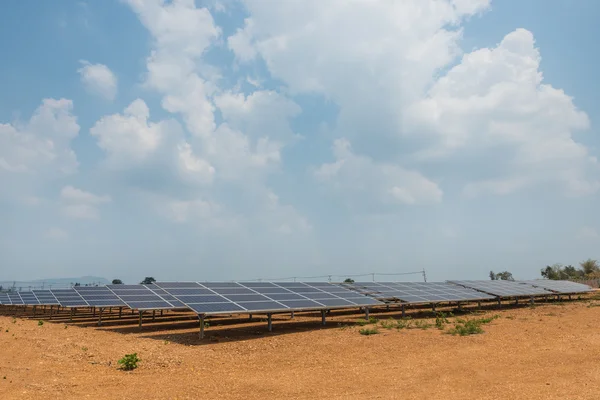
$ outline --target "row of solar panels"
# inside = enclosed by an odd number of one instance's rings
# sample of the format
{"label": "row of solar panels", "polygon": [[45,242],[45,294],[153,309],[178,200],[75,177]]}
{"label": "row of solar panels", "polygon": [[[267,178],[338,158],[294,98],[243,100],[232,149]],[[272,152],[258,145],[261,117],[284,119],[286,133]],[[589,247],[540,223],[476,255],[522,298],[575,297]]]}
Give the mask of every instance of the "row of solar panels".
{"label": "row of solar panels", "polygon": [[199,314],[248,313],[294,311],[298,310],[343,308],[381,305],[392,300],[409,304],[490,300],[504,297],[537,296],[587,292],[592,289],[588,286],[566,281],[539,280],[514,282],[506,281],[460,281],[438,282],[359,282],[351,284],[334,284],[327,282],[304,283],[300,282],[212,282],[208,283],[188,282],[158,282],[152,285],[110,285],[103,287],[76,287],[69,289],[0,293],[0,304],[23,305],[59,305],[65,307],[126,307],[139,310],[188,308]]}

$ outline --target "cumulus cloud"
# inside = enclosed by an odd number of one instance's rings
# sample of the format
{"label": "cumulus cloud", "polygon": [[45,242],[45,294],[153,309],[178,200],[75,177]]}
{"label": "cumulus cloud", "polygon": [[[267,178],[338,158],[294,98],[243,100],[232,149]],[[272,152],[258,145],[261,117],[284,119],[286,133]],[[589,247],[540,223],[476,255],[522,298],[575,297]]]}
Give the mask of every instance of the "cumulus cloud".
{"label": "cumulus cloud", "polygon": [[78,134],[80,129],[76,117],[72,114],[73,104],[71,100],[63,99],[44,99],[41,106],[36,109],[30,119],[26,123],[16,122],[9,124],[0,124],[0,178],[4,174],[46,175],[56,173],[62,174],[71,173],[77,170],[78,164],[75,154],[70,146],[71,142]]}
{"label": "cumulus cloud", "polygon": [[98,195],[78,189],[72,186],[64,186],[60,192],[63,214],[71,218],[80,219],[99,219],[99,206],[112,201],[111,197],[107,195]]}
{"label": "cumulus cloud", "polygon": [[407,119],[415,130],[421,128],[437,138],[436,145],[423,151],[420,156],[426,158],[455,156],[465,152],[491,152],[499,148],[507,155],[498,161],[504,165],[502,175],[468,183],[465,188],[465,193],[472,196],[484,193],[507,194],[536,183],[559,182],[569,195],[583,195],[595,192],[600,188],[599,174],[600,166],[596,158],[590,155],[587,148],[573,139],[573,132],[589,128],[588,116],[576,108],[571,97],[548,84],[543,83],[543,76],[539,68],[541,58],[531,33],[524,29],[518,29],[508,34],[495,48],[484,48],[465,55],[460,62],[434,84],[425,98],[411,106]]}
{"label": "cumulus cloud", "polygon": [[443,193],[436,183],[428,179],[416,171],[408,170],[392,164],[378,163],[367,157],[354,154],[349,141],[345,139],[339,139],[334,142],[333,151],[335,158],[335,162],[321,165],[315,172],[316,176],[321,180],[330,183],[336,188],[342,190],[348,200],[354,200],[356,194],[373,199],[384,204],[402,204],[406,205],[438,203],[442,201]]}
{"label": "cumulus cloud", "polygon": [[84,86],[89,92],[100,96],[108,100],[114,100],[117,92],[117,79],[114,73],[106,65],[100,64],[92,64],[85,60],[80,60],[82,67],[77,70],[80,75],[80,79]]}

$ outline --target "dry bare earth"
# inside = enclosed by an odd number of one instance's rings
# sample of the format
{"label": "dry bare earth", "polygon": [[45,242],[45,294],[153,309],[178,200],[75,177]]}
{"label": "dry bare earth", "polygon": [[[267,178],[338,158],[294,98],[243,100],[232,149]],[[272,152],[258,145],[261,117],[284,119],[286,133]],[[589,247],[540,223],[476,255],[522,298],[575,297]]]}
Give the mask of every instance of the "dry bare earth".
{"label": "dry bare earth", "polygon": [[[591,302],[572,302],[565,305],[549,305],[486,312],[487,317],[499,313],[499,318],[484,327],[485,333],[466,337],[448,335],[437,329],[379,329],[380,334],[369,336],[359,335],[359,326],[344,326],[360,319],[362,315],[332,315],[326,327],[320,327],[318,316],[296,318],[291,322],[288,315],[274,318],[274,333],[267,333],[264,322],[228,325],[214,320],[204,341],[197,338],[197,322],[159,323],[139,331],[135,325],[113,325],[97,328],[47,321],[39,327],[37,320],[0,316],[0,399],[36,399],[45,398],[68,399],[116,399],[129,398],[152,399],[268,399],[365,398],[386,399],[600,399],[600,307],[590,307]],[[125,354],[137,352],[142,361],[139,368],[131,372],[118,371],[117,360]],[[398,314],[393,312],[371,314],[383,320]]]}

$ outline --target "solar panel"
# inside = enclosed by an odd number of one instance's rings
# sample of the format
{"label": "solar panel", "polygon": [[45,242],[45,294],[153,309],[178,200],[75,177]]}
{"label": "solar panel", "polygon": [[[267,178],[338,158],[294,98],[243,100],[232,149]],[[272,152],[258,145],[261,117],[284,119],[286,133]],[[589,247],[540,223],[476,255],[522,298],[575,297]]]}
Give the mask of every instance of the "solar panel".
{"label": "solar panel", "polygon": [[460,281],[447,281],[453,284],[474,289],[486,293],[501,297],[535,296],[540,295],[549,295],[553,294],[552,292],[526,284],[518,283],[514,281],[498,280],[462,280]]}
{"label": "solar panel", "polygon": [[0,304],[5,305],[11,305],[12,303],[7,293],[0,293]]}
{"label": "solar panel", "polygon": [[564,294],[575,293],[583,293],[588,292],[593,290],[590,286],[574,282],[561,280],[541,280],[537,280],[519,281],[518,283],[528,284],[537,287],[552,291],[558,293]]}
{"label": "solar panel", "polygon": [[160,288],[159,288],[155,285],[147,285],[146,287],[162,298],[164,300],[172,305],[176,308],[187,308],[184,304],[171,295],[169,294],[164,290]]}
{"label": "solar panel", "polygon": [[313,309],[323,309],[357,307],[383,304],[374,299],[327,282],[312,283],[294,282],[277,283],[273,282],[181,282],[158,282],[154,284],[199,314],[247,313],[260,312],[280,312]]}
{"label": "solar panel", "polygon": [[90,306],[97,307],[123,307],[127,305],[117,296],[106,287],[105,286],[99,287],[82,286],[78,286],[73,288]]}
{"label": "solar panel", "polygon": [[39,301],[41,305],[58,305],[60,304],[50,290],[32,290],[32,291]]}
{"label": "solar panel", "polygon": [[32,292],[19,292],[19,294],[22,300],[25,305],[39,305],[40,303],[36,297]]}
{"label": "solar panel", "polygon": [[7,294],[12,305],[22,305],[24,304],[18,292],[9,292]]}
{"label": "solar panel", "polygon": [[494,296],[471,289],[443,282],[356,282],[352,284],[341,284],[344,286],[380,300],[394,300],[412,304],[425,303],[450,302],[483,300],[494,299]]}
{"label": "solar panel", "polygon": [[106,287],[131,309],[142,310],[173,309],[177,307],[164,299],[148,287],[155,285],[107,285]]}
{"label": "solar panel", "polygon": [[73,289],[55,289],[50,291],[54,296],[62,307],[87,307],[89,306],[85,300]]}

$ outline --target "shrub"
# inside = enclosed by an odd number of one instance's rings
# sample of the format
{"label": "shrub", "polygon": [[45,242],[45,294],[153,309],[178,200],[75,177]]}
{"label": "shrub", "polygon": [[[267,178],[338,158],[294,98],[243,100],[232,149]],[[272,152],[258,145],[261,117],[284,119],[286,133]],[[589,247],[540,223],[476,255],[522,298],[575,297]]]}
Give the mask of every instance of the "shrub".
{"label": "shrub", "polygon": [[444,325],[449,323],[449,321],[445,313],[441,312],[440,312],[436,314],[436,319],[435,324],[438,329],[442,330],[444,327]]}
{"label": "shrub", "polygon": [[395,327],[396,325],[396,321],[392,318],[390,318],[386,321],[381,321],[380,323],[383,329],[391,329]]}
{"label": "shrub", "polygon": [[367,335],[365,336],[372,335],[380,333],[379,332],[377,328],[362,328],[364,329],[360,329],[359,332],[362,335]]}
{"label": "shrub", "polygon": [[118,360],[118,364],[120,364],[122,370],[128,371],[136,369],[138,367],[138,363],[141,361],[138,357],[136,352],[132,354],[126,354],[122,359]]}
{"label": "shrub", "polygon": [[455,324],[454,328],[448,330],[447,333],[453,335],[468,336],[466,335],[480,334],[484,332],[480,325],[489,323],[498,318],[499,318],[499,315],[493,315],[495,316],[484,318],[466,320],[458,319],[456,324]]}
{"label": "shrub", "polygon": [[407,318],[401,318],[403,319],[397,321],[396,327],[398,330],[401,329],[408,329],[412,326],[411,325],[412,322],[410,317],[405,317]]}
{"label": "shrub", "polygon": [[424,330],[428,329],[432,326],[430,323],[423,321],[415,321],[414,327],[418,329],[420,329]]}
{"label": "shrub", "polygon": [[43,326],[44,322],[41,320],[38,321],[38,326]]}

